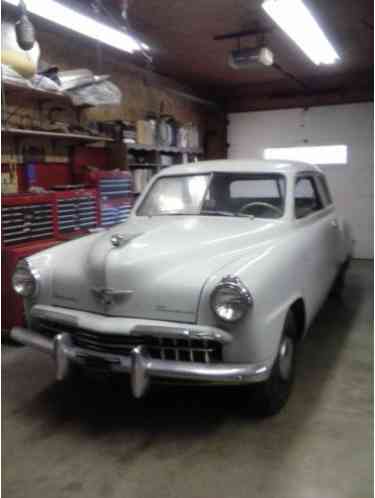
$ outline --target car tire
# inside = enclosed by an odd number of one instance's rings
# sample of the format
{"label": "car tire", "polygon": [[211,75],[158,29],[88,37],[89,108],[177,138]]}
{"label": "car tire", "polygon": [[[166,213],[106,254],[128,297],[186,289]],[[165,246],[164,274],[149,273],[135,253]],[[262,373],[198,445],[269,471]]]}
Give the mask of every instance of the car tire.
{"label": "car tire", "polygon": [[335,297],[341,297],[341,295],[344,289],[345,285],[346,276],[350,263],[350,259],[349,259],[342,264],[333,284],[332,287],[330,294]]}
{"label": "car tire", "polygon": [[285,405],[290,395],[293,385],[295,377],[296,342],[297,330],[296,322],[293,311],[289,310],[286,317],[278,352],[269,377],[266,381],[255,386],[255,410],[258,415],[265,417],[277,414]]}
{"label": "car tire", "polygon": [[82,370],[79,365],[72,363],[71,365],[70,363],[69,371],[66,377],[61,381],[60,382],[64,385],[65,385],[69,386],[77,383],[82,381],[84,372]]}

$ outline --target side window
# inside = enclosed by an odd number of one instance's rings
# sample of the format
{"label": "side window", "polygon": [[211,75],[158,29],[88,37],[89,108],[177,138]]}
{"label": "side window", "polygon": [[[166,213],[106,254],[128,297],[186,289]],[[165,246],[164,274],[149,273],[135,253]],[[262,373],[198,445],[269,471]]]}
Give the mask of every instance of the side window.
{"label": "side window", "polygon": [[324,202],[324,205],[327,206],[332,204],[332,199],[328,185],[326,179],[323,175],[319,175],[317,178],[318,185],[320,193]]}
{"label": "side window", "polygon": [[302,218],[306,216],[323,208],[323,205],[321,200],[313,177],[309,176],[304,176],[297,178],[295,188],[295,212],[296,218]]}

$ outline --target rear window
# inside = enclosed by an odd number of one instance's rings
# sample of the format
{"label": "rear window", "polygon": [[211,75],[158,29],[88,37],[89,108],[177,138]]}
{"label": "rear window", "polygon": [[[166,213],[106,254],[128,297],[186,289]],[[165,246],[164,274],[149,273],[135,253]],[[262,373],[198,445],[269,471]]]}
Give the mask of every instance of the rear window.
{"label": "rear window", "polygon": [[262,199],[267,198],[279,198],[280,196],[277,185],[276,181],[273,179],[249,180],[243,179],[245,180],[237,180],[232,182],[230,186],[230,196],[233,198],[237,198],[242,197]]}

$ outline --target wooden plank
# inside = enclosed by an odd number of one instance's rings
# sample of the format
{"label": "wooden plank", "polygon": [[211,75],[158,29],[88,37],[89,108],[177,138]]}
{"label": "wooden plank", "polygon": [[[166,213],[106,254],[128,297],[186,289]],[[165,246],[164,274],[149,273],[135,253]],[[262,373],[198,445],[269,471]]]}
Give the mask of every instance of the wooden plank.
{"label": "wooden plank", "polygon": [[136,150],[155,151],[165,153],[174,153],[181,154],[185,153],[196,154],[203,154],[203,149],[183,148],[176,147],[170,146],[171,147],[165,146],[149,145],[141,144],[137,144],[127,144],[128,150]]}
{"label": "wooden plank", "polygon": [[10,97],[10,96],[19,98],[22,97],[30,99],[45,101],[48,100],[62,100],[72,105],[71,99],[68,95],[61,93],[49,91],[44,90],[32,87],[25,86],[14,83],[5,82],[4,86],[6,94],[6,97]]}
{"label": "wooden plank", "polygon": [[115,141],[111,138],[99,136],[94,136],[82,134],[67,133],[53,132],[38,130],[20,129],[12,128],[1,129],[2,133],[17,135],[35,136],[52,138],[59,139],[64,139],[82,141],[105,142],[113,143]]}

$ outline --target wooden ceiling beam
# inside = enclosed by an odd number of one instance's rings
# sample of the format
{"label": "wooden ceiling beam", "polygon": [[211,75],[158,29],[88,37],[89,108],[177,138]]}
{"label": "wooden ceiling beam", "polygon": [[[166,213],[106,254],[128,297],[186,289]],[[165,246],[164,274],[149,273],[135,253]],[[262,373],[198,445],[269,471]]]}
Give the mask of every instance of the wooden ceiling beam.
{"label": "wooden ceiling beam", "polygon": [[333,91],[323,92],[309,95],[303,94],[274,95],[269,97],[263,97],[259,96],[255,97],[250,95],[237,98],[229,99],[222,103],[224,108],[227,113],[247,112],[255,111],[311,107],[344,104],[359,102],[364,102],[373,101],[373,93],[370,89],[364,90],[348,90],[338,89]]}

